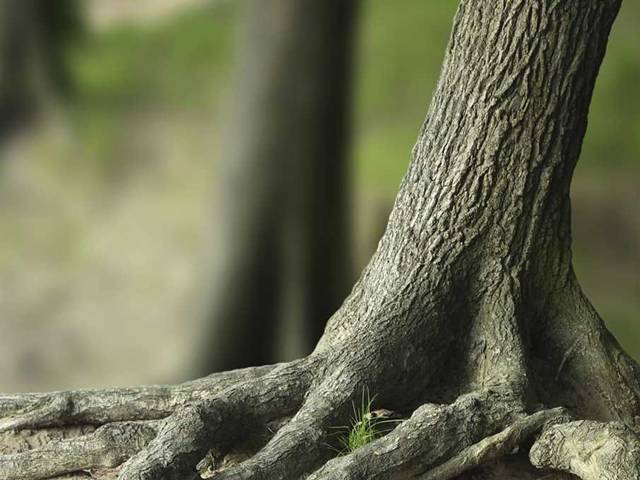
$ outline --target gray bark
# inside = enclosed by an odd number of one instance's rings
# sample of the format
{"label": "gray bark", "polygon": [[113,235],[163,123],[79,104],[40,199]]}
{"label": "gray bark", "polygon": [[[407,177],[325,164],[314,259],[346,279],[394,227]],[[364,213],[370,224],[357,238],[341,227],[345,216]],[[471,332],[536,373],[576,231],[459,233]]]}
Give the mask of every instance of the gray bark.
{"label": "gray bark", "polygon": [[234,114],[219,172],[219,210],[221,218],[216,224],[212,281],[207,283],[209,333],[204,336],[204,367],[207,372],[275,362],[308,354],[321,336],[328,316],[336,310],[347,293],[350,268],[348,213],[348,175],[346,162],[349,118],[350,71],[356,4],[354,0],[253,0],[248,2],[247,19],[241,52]]}
{"label": "gray bark", "polygon": [[[281,419],[270,439],[245,461],[216,471],[215,480],[311,479],[336,480],[446,479],[567,478],[637,480],[640,476],[640,368],[620,348],[580,290],[571,266],[569,185],[586,127],[588,105],[619,1],[463,0],[457,13],[440,80],[382,242],[350,296],[331,319],[315,351],[303,360],[276,366],[197,401],[177,406],[147,447],[124,464],[118,477],[123,480],[192,478],[196,461],[213,445],[233,449],[255,429]],[[346,423],[352,403],[365,388],[375,395],[375,406],[406,413],[409,418],[384,437],[332,461],[332,428]],[[4,410],[15,419],[28,418],[30,426],[51,423],[53,417],[28,398],[17,397],[14,414],[9,400]],[[144,421],[141,413],[117,420]],[[49,473],[44,465],[37,479]]]}

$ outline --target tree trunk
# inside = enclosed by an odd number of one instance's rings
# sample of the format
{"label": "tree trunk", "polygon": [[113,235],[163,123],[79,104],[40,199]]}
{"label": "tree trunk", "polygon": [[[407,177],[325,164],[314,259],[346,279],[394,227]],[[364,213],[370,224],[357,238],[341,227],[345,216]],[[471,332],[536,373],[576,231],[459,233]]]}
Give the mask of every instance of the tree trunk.
{"label": "tree trunk", "polygon": [[214,268],[208,312],[210,334],[205,335],[205,368],[207,372],[275,362],[308,354],[320,338],[328,317],[346,296],[350,271],[346,151],[348,133],[350,69],[356,2],[351,0],[252,0],[248,5],[248,18],[243,42],[235,110],[219,172],[220,210],[221,220],[216,223]]}
{"label": "tree trunk", "polygon": [[[619,347],[579,288],[571,266],[569,185],[585,131],[589,101],[619,1],[463,0],[457,13],[440,80],[382,242],[350,296],[331,319],[315,351],[305,359],[257,371],[240,371],[168,390],[163,404],[153,390],[94,393],[7,397],[0,404],[6,415],[4,429],[66,423],[99,423],[169,417],[158,422],[157,435],[119,470],[120,479],[189,478],[195,465],[214,444],[218,455],[240,446],[256,430],[277,432],[250,459],[217,472],[215,480],[296,479],[311,473],[307,480],[539,478],[545,468],[545,478],[564,478],[636,480],[640,477],[640,368]],[[408,415],[391,433],[338,458],[328,446],[364,388],[375,395],[375,405]],[[20,458],[32,465],[43,465],[35,452]],[[139,433],[138,444],[129,443],[132,455],[148,437]],[[52,472],[41,467],[38,479]]]}
{"label": "tree trunk", "polygon": [[54,92],[61,92],[68,85],[68,80],[62,50],[71,35],[77,31],[80,22],[78,8],[74,0],[62,0],[54,3],[43,0],[0,0],[0,141],[46,105]]}

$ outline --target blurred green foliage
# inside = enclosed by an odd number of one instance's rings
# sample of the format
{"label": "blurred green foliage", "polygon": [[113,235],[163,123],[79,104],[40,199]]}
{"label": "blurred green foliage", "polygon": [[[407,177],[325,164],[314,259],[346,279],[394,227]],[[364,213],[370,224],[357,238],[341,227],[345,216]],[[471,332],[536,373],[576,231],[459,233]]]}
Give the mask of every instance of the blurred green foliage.
{"label": "blurred green foliage", "polygon": [[199,106],[200,102],[210,102],[215,92],[214,87],[228,72],[234,37],[233,32],[238,22],[239,10],[233,2],[224,2],[220,4],[213,4],[180,14],[169,22],[144,26],[128,25],[117,26],[103,33],[90,36],[70,51],[70,62],[78,85],[79,105],[96,102],[108,105],[135,107],[142,103],[172,105],[179,107]]}
{"label": "blurred green foliage", "polygon": [[598,79],[592,102],[587,135],[583,147],[581,162],[581,168],[592,168],[601,172],[613,168],[626,167],[638,171],[640,147],[640,95],[637,90],[640,85],[640,39],[639,34],[640,6],[639,2],[623,2],[623,6],[613,29],[609,46]]}
{"label": "blurred green foliage", "polygon": [[391,0],[371,0],[364,3],[359,49],[358,82],[356,86],[356,125],[357,131],[355,153],[356,173],[369,188],[373,188],[383,195],[395,195],[401,178],[408,164],[410,153],[429,104],[431,95],[437,81],[457,2],[452,0],[442,0],[426,2],[422,0],[402,0],[402,8],[398,8],[398,2]]}
{"label": "blurred green foliage", "polygon": [[124,127],[132,117],[153,108],[158,116],[175,114],[185,110],[208,111],[214,109],[230,70],[236,28],[239,22],[240,10],[232,1],[203,6],[181,13],[170,21],[147,25],[123,24],[101,32],[88,33],[67,52],[69,68],[74,79],[76,91],[73,104],[74,122],[87,156],[93,161],[93,165],[84,165],[83,171],[91,175],[96,174],[119,178],[127,172],[129,159],[119,150],[129,133]]}

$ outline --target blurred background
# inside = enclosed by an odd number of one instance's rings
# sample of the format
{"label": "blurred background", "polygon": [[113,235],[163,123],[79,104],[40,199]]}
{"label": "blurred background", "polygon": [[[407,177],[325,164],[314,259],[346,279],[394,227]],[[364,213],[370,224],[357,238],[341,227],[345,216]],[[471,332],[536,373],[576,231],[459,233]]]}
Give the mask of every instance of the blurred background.
{"label": "blurred background", "polygon": [[[455,0],[325,0],[84,0],[5,0],[0,10],[0,392],[181,381],[212,370],[292,358],[309,350],[377,244],[435,85],[456,5]],[[584,288],[623,346],[640,360],[640,43],[638,39],[639,3],[626,0],[618,18],[596,88],[587,135],[573,185],[575,264]]]}

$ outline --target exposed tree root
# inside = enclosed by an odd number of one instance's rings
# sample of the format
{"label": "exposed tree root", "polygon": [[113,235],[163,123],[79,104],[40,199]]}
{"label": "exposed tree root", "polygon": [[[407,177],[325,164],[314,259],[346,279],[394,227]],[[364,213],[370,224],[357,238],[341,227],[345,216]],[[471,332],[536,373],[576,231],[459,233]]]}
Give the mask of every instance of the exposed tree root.
{"label": "exposed tree root", "polygon": [[110,422],[137,420],[153,420],[166,417],[175,411],[177,407],[213,396],[232,385],[251,379],[259,378],[278,366],[274,365],[242,369],[214,374],[200,379],[173,386],[147,386],[98,390],[82,390],[36,394],[0,395],[0,432],[10,430],[48,427],[66,425],[98,425]]}
{"label": "exposed tree root", "polygon": [[0,478],[22,480],[47,478],[88,469],[99,468],[109,468],[118,466],[143,448],[156,434],[157,422],[124,422],[107,424],[98,428],[95,432],[80,436],[53,441],[39,448],[0,457]]}
{"label": "exposed tree root", "polygon": [[[230,372],[179,385],[0,397],[1,429],[52,428],[59,425],[104,425],[77,438],[58,439],[25,451],[0,456],[0,478],[7,480],[39,480],[70,472],[119,466],[118,480],[190,480],[198,477],[198,466],[212,448],[217,454],[238,451],[242,444],[253,440],[252,455],[242,462],[214,469],[215,480],[295,480],[309,475],[308,480],[391,480],[402,479],[443,480],[461,477],[473,469],[498,462],[518,449],[524,461],[527,448],[541,429],[544,433],[531,451],[531,464],[563,479],[558,470],[589,480],[602,479],[639,480],[640,443],[633,429],[619,424],[576,422],[562,409],[541,407],[530,383],[524,338],[518,334],[518,310],[514,308],[501,308],[499,316],[490,317],[481,309],[475,325],[480,341],[472,358],[453,355],[443,367],[443,372],[464,372],[463,376],[435,377],[439,365],[430,365],[427,370],[407,356],[416,352],[422,358],[442,358],[439,349],[448,345],[431,329],[425,343],[411,344],[412,337],[397,337],[398,344],[391,344],[372,325],[356,339],[339,336],[346,348],[320,349],[305,359],[278,365]],[[336,454],[330,447],[336,426],[345,425],[353,402],[366,386],[385,407],[398,411],[402,405],[418,408],[387,435],[346,455],[331,459]],[[486,468],[481,476],[470,474],[469,479],[508,479],[499,468]],[[516,304],[510,289],[500,289],[505,295],[490,296],[489,309],[495,303]],[[584,368],[575,360],[564,361],[564,369]],[[370,350],[354,350],[357,341],[366,343]],[[393,352],[401,352],[400,361],[390,358]],[[546,405],[553,405],[554,397],[547,396]],[[503,352],[515,353],[505,361]]]}
{"label": "exposed tree root", "polygon": [[214,478],[218,480],[253,479],[279,479],[298,478],[318,465],[332,454],[326,443],[328,435],[328,426],[340,406],[337,402],[330,399],[323,399],[319,394],[313,394],[310,398],[290,422],[280,429],[264,448],[248,460],[223,472]]}
{"label": "exposed tree root", "polygon": [[505,429],[498,433],[485,438],[473,445],[465,449],[453,457],[417,478],[421,480],[445,480],[455,478],[466,471],[491,462],[516,452],[525,441],[541,429],[544,425],[567,417],[566,411],[562,407],[538,412],[519,419]]}
{"label": "exposed tree root", "polygon": [[146,448],[125,463],[119,477],[123,480],[187,479],[196,476],[195,467],[204,457],[212,445],[228,445],[239,440],[239,436],[257,424],[263,424],[294,413],[301,405],[312,379],[308,367],[313,359],[309,359],[282,365],[263,376],[237,384],[202,402],[183,406],[166,419],[157,435]]}
{"label": "exposed tree root", "polygon": [[527,457],[526,449],[522,449],[519,452],[506,456],[501,457],[500,459],[473,469],[454,478],[457,480],[580,480],[579,477],[567,473],[556,471],[549,471],[543,472],[531,465]]}
{"label": "exposed tree root", "polygon": [[522,413],[522,404],[507,391],[489,390],[464,395],[451,405],[426,404],[417,409],[409,419],[401,424],[386,436],[358,449],[351,454],[333,459],[309,477],[309,480],[338,480],[410,478],[450,458],[469,445],[502,428]]}
{"label": "exposed tree root", "polygon": [[[526,360],[520,354],[504,364],[498,356],[478,356],[468,371],[460,396],[451,403],[424,403],[387,435],[346,455],[332,459],[332,428],[346,423],[351,405],[365,386],[387,403],[379,405],[397,410],[402,401],[415,405],[457,395],[461,384],[458,379],[428,380],[406,387],[406,378],[420,378],[420,371],[394,377],[398,364],[385,364],[380,349],[366,352],[336,349],[319,351],[304,359],[286,364],[215,375],[173,387],[164,386],[0,397],[0,407],[7,417],[0,424],[5,430],[82,424],[103,426],[81,437],[55,440],[32,450],[0,456],[0,478],[8,480],[39,480],[70,472],[120,465],[118,480],[186,480],[198,478],[197,467],[212,449],[221,454],[236,450],[250,438],[261,437],[252,447],[252,456],[242,462],[215,469],[215,480],[294,480],[309,475],[308,480],[389,480],[412,478],[427,480],[451,480],[473,469],[498,461],[520,448],[522,458],[532,438],[541,430],[545,431],[531,452],[531,463],[540,468],[559,470],[578,475],[584,480],[603,479],[638,480],[638,440],[634,432],[621,426],[591,422],[574,422],[563,409],[540,410],[528,396]],[[502,329],[502,344],[489,344],[493,350],[524,351],[521,337],[511,333],[518,327],[511,310],[482,328],[491,339],[499,337],[491,326]],[[575,437],[582,444],[579,448],[562,439]],[[499,471],[478,478],[501,478]],[[279,426],[269,433],[266,428],[276,422]],[[409,398],[399,399],[395,392],[402,392]],[[436,384],[430,389],[425,387],[431,380]],[[375,345],[375,334],[368,344]]]}
{"label": "exposed tree root", "polygon": [[532,464],[539,468],[555,469],[572,473],[584,480],[640,480],[640,438],[626,426],[618,422],[604,423],[592,421],[575,421],[549,427],[531,448],[530,457]]}
{"label": "exposed tree root", "polygon": [[[196,466],[213,446],[224,452],[237,446],[258,430],[264,430],[269,423],[289,417],[261,449],[245,461],[216,472],[212,478],[219,480],[293,480],[311,474],[308,480],[387,480],[405,478],[428,480],[453,479],[470,470],[508,456],[526,445],[543,428],[543,433],[531,451],[531,461],[536,467],[566,471],[586,480],[604,479],[638,480],[640,444],[635,433],[623,425],[592,422],[573,422],[563,408],[544,410],[529,415],[519,386],[499,385],[463,395],[451,404],[423,404],[387,435],[347,455],[329,459],[335,454],[327,444],[335,432],[330,428],[342,423],[361,384],[344,384],[344,370],[329,372],[322,382],[317,382],[325,368],[323,355],[312,355],[306,359],[273,367],[260,374],[245,372],[237,384],[210,390],[218,392],[211,397],[193,386],[159,387],[171,392],[188,392],[186,397],[173,396],[175,411],[161,420],[108,423],[81,437],[60,439],[27,451],[0,456],[0,478],[8,480],[38,480],[81,470],[122,466],[117,477],[121,480],[197,479]],[[99,417],[88,413],[98,406],[99,392],[73,392],[62,397],[76,396],[85,407],[82,413],[63,416],[64,421]],[[46,411],[50,404],[40,402],[41,397],[31,396],[21,407],[45,424],[53,422],[50,414],[38,416],[38,405]],[[131,395],[122,411],[110,410],[108,417],[161,411],[129,408],[138,397]],[[107,391],[106,398],[111,399],[114,391]]]}

